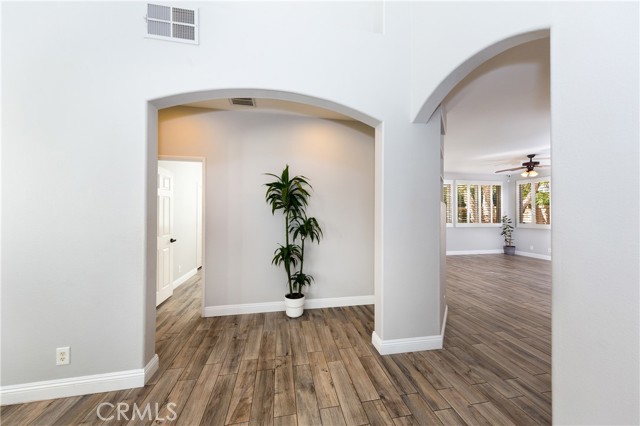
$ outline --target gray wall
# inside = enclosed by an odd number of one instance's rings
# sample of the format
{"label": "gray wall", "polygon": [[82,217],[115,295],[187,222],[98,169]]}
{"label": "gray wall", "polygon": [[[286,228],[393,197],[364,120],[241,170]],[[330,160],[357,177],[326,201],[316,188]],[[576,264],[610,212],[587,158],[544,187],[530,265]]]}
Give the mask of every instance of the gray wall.
{"label": "gray wall", "polygon": [[305,247],[305,271],[315,277],[315,283],[303,290],[308,298],[329,298],[373,295],[374,249],[374,129],[359,122],[329,120],[266,112],[213,111],[204,109],[180,107],[159,111],[159,155],[201,156],[206,158],[205,228],[205,307],[271,302],[280,302],[287,291],[284,270],[270,264],[275,248],[284,242],[284,221],[280,211],[273,215],[265,200],[265,183],[274,180],[264,173],[280,174],[287,163],[290,167],[290,173],[305,175],[313,187],[307,214],[317,217],[325,233],[320,244],[308,243]]}

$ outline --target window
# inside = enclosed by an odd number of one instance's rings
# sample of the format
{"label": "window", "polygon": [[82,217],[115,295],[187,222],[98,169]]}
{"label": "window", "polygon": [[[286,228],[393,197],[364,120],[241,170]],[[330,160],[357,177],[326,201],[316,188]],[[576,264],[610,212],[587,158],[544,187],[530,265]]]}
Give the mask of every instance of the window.
{"label": "window", "polygon": [[443,202],[445,203],[446,217],[446,224],[451,226],[453,222],[452,207],[452,194],[453,184],[450,182],[445,182],[443,185],[442,194]]}
{"label": "window", "polygon": [[518,221],[518,226],[527,227],[542,227],[547,228],[551,226],[550,217],[550,177],[545,177],[532,180],[522,181],[517,182]]}
{"label": "window", "polygon": [[483,225],[500,224],[502,212],[502,185],[491,182],[458,182],[456,186],[457,211],[456,216],[457,225],[475,225],[479,226]]}

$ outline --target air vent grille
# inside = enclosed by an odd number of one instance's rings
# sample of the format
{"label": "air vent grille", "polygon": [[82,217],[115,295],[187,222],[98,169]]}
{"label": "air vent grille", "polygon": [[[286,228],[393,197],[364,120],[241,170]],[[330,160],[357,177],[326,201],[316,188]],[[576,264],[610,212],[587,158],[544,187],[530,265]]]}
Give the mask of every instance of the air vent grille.
{"label": "air vent grille", "polygon": [[146,36],[145,37],[193,44],[199,44],[198,15],[198,9],[193,9],[177,8],[155,4],[147,4],[147,12],[146,19],[147,23]]}
{"label": "air vent grille", "polygon": [[245,106],[255,107],[255,99],[251,98],[230,98],[230,103],[234,105]]}
{"label": "air vent grille", "polygon": [[186,25],[178,24],[173,23],[173,37],[186,40],[195,40],[195,32],[194,27]]}
{"label": "air vent grille", "polygon": [[158,5],[154,4],[147,4],[147,17],[151,19],[157,19],[166,21],[170,21],[171,12],[171,8],[167,6]]}
{"label": "air vent grille", "polygon": [[148,26],[147,30],[149,35],[153,35],[165,37],[171,37],[171,25],[166,22],[162,22],[158,21],[148,20],[147,24]]}
{"label": "air vent grille", "polygon": [[193,10],[177,8],[173,8],[173,21],[176,22],[188,24],[195,25],[195,11]]}

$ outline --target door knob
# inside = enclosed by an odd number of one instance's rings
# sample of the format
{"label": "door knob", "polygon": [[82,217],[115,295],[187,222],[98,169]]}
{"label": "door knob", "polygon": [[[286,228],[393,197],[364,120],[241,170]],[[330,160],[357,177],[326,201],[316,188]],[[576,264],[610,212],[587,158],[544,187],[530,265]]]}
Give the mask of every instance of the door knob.
{"label": "door knob", "polygon": [[176,239],[172,238],[170,238],[170,243],[173,243],[177,241]]}

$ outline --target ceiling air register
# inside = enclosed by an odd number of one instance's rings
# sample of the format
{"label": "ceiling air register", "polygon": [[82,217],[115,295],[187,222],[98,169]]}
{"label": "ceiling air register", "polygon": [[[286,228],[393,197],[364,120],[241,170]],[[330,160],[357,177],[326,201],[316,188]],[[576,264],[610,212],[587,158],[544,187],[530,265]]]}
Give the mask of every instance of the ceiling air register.
{"label": "ceiling air register", "polygon": [[192,44],[199,44],[198,23],[198,10],[166,6],[155,4],[147,4],[147,14],[145,18],[147,24],[146,37]]}

